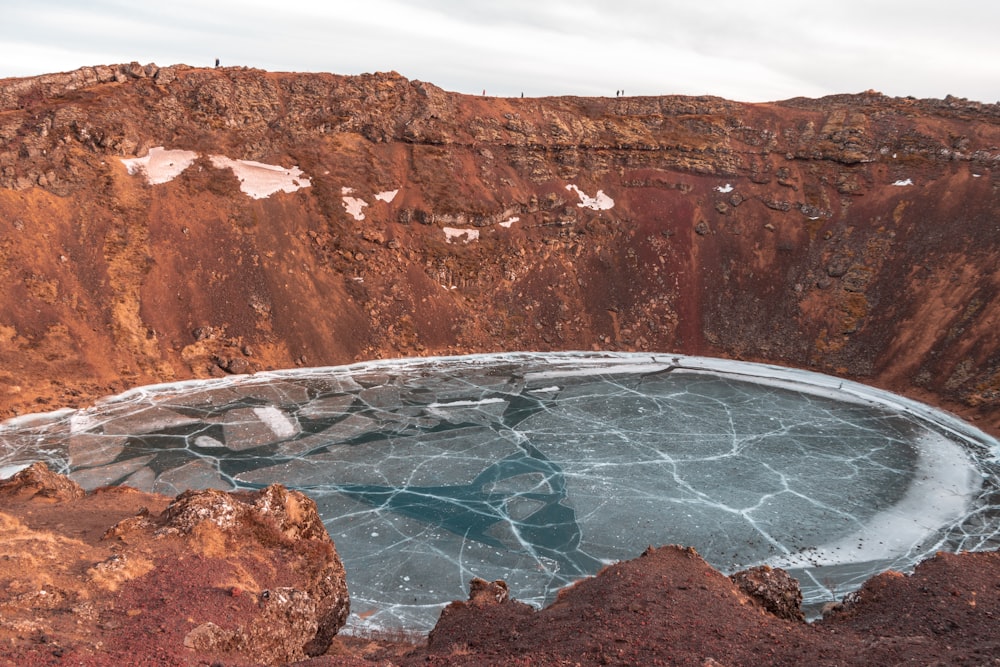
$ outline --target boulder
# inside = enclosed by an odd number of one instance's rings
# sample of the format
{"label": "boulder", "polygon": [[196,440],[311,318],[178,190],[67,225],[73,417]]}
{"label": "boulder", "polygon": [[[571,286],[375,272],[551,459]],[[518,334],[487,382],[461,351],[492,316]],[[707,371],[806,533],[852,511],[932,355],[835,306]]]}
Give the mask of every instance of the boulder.
{"label": "boulder", "polygon": [[38,463],[0,484],[0,641],[2,656],[13,664],[47,664],[54,656],[84,664],[133,664],[139,652],[153,664],[286,664],[324,654],[350,613],[344,567],[311,499],[276,484],[256,492],[187,491],[172,499],[123,487],[108,487],[86,494],[79,486]]}
{"label": "boulder", "polygon": [[758,602],[768,611],[781,618],[794,621],[805,621],[801,608],[802,596],[799,582],[782,569],[776,569],[766,566],[759,566],[730,575],[730,579],[746,594]]}
{"label": "boulder", "polygon": [[63,502],[73,500],[84,496],[85,492],[78,484],[66,477],[52,472],[45,463],[37,462],[20,471],[8,479],[0,481],[0,496],[17,497],[25,500],[33,498],[40,498],[55,502]]}

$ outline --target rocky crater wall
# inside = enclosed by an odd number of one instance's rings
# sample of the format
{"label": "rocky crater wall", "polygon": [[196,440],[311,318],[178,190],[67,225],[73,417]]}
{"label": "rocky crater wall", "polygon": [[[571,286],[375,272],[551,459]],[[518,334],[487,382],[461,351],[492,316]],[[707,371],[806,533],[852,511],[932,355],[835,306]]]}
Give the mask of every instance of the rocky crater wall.
{"label": "rocky crater wall", "polygon": [[[132,64],[0,82],[0,375],[0,416],[78,405],[137,384],[302,365],[321,366],[373,358],[489,351],[590,349],[670,351],[772,362],[851,377],[956,410],[996,436],[1000,431],[1000,308],[995,297],[1000,283],[1000,108],[960,99],[888,98],[875,92],[749,105],[708,97],[506,99],[459,95],[390,72],[352,77]],[[151,178],[129,160],[183,150],[191,162],[165,180]],[[259,197],[261,179],[280,177],[288,184]]]}

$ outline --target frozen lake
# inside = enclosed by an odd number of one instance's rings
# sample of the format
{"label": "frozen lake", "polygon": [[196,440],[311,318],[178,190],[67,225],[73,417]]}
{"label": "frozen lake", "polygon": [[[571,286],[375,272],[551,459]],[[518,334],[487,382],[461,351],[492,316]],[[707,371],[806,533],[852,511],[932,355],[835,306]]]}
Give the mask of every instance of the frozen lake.
{"label": "frozen lake", "polygon": [[886,568],[905,569],[936,551],[1000,548],[1000,447],[996,441],[946,413],[898,396],[837,378],[772,366],[678,355],[567,353],[563,354],[506,354],[388,361],[163,385],[130,391],[87,409],[26,417],[0,424],[0,477],[40,459],[90,489],[114,483],[172,495],[189,488],[257,488],[278,482],[314,497],[347,570],[353,610],[349,625],[429,630],[445,603],[466,597],[470,578],[506,579],[515,598],[541,606],[561,587],[618,560],[636,557],[649,545],[678,544],[695,547],[710,563],[727,573],[762,563],[785,567],[802,582],[807,608],[814,610]]}

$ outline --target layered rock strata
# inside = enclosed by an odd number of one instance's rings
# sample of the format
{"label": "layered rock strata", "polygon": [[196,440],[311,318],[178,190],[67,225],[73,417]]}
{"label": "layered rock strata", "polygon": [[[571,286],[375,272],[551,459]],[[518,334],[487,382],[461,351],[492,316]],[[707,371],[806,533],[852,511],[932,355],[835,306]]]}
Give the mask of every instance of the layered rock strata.
{"label": "layered rock strata", "polygon": [[[671,351],[767,361],[849,376],[957,410],[994,434],[1000,432],[1000,347],[998,343],[1000,108],[961,99],[919,100],[868,93],[750,105],[707,97],[497,99],[459,95],[391,73],[351,77],[131,64],[0,82],[0,277],[7,286],[0,298],[0,411],[5,416],[74,405],[142,383],[301,365],[327,365],[372,358],[482,351],[594,349]],[[192,162],[164,181],[129,167],[157,150],[182,152]]]}

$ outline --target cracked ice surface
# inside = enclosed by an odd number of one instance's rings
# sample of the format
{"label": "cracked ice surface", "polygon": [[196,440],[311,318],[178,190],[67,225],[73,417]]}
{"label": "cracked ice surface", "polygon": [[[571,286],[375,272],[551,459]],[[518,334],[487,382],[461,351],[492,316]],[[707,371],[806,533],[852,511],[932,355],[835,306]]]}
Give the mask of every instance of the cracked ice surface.
{"label": "cracked ice surface", "polygon": [[674,543],[694,546],[709,562],[727,572],[762,563],[785,567],[803,583],[807,609],[815,609],[885,568],[905,569],[936,551],[1000,548],[1000,444],[946,413],[895,395],[827,376],[771,366],[675,355],[569,353],[565,354],[510,354],[375,362],[344,367],[288,371],[142,388],[105,400],[92,408],[19,418],[0,425],[0,475],[44,459],[88,488],[121,483],[171,495],[188,488],[256,488],[277,482],[312,495],[345,563],[354,612],[349,625],[429,630],[445,603],[465,597],[470,578],[506,579],[516,598],[541,605],[559,589],[610,562],[637,556],[647,546]]}

